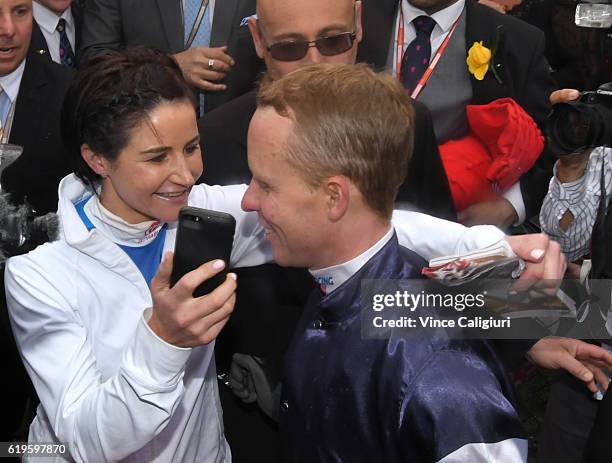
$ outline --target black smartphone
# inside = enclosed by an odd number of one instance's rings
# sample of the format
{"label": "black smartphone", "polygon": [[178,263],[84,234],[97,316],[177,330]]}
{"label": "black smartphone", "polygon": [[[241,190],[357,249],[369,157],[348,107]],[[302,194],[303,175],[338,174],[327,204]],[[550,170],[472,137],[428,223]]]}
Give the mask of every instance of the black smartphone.
{"label": "black smartphone", "polygon": [[234,217],[230,214],[193,207],[183,207],[179,214],[179,221],[174,253],[173,268],[170,282],[172,287],[184,275],[197,268],[204,263],[221,258],[226,264],[223,270],[210,279],[203,282],[194,292],[194,297],[199,297],[209,293],[225,281],[232,249],[236,223]]}

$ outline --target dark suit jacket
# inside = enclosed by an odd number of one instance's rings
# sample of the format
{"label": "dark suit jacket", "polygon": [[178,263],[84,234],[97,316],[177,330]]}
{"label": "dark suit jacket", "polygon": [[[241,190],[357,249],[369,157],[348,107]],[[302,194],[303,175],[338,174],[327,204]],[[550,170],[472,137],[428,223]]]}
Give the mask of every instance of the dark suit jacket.
{"label": "dark suit jacket", "polygon": [[[200,181],[210,184],[230,184],[249,183],[251,178],[247,160],[247,134],[250,121],[256,109],[256,92],[253,91],[240,97],[218,109],[207,114],[199,121],[204,167],[204,171]],[[457,220],[447,180],[437,147],[430,113],[422,103],[415,102],[415,145],[407,176],[398,193],[397,200],[402,206],[407,203],[410,207],[426,213],[451,220]]]}
{"label": "dark suit jacket", "polygon": [[[96,0],[88,3],[84,11],[81,48],[81,55],[84,62],[88,54],[110,49],[119,49],[126,46],[142,45],[173,54],[184,50],[183,39],[184,35],[180,4],[181,0]],[[228,46],[228,52],[234,59],[236,64],[223,82],[228,86],[227,91],[206,93],[205,110],[210,110],[252,89],[262,67],[262,62],[258,59],[247,25],[240,26],[241,20],[255,13],[255,0],[218,0],[215,5],[211,38],[211,47]]]}
{"label": "dark suit jacket", "polygon": [[[50,61],[52,56],[49,53],[48,45],[38,23],[33,19],[33,25],[29,52],[35,54],[47,56]],[[71,9],[75,24],[75,45],[74,49],[76,64],[78,65],[80,56],[78,52],[81,41],[82,17],[82,11],[80,6],[75,1],[71,5]]]}
{"label": "dark suit jacket", "polygon": [[57,211],[58,198],[57,189],[61,179],[72,171],[70,163],[65,151],[60,132],[60,111],[65,93],[72,79],[73,71],[49,60],[47,57],[30,53],[27,58],[17,100],[9,142],[23,146],[23,154],[3,172],[1,181],[3,190],[11,193],[13,201],[21,202],[25,199],[41,214]]}
{"label": "dark suit jacket", "polygon": [[[546,118],[550,110],[549,95],[555,88],[544,53],[544,36],[542,32],[526,23],[510,16],[501,14],[488,7],[479,4],[474,0],[466,0],[466,43],[468,47],[475,42],[481,41],[490,46],[495,38],[497,27],[502,26],[500,43],[494,57],[494,63],[502,81],[498,83],[492,72],[488,72],[482,82],[472,78],[473,104],[485,104],[502,97],[511,97],[532,116],[540,128],[544,130]],[[358,60],[367,62],[378,68],[385,68],[399,0],[363,0],[362,16],[364,37],[359,47]],[[550,154],[545,151],[529,174],[521,182],[523,196],[527,210],[527,217],[535,215],[539,209],[548,187],[548,181],[552,175],[552,165],[554,160]]]}

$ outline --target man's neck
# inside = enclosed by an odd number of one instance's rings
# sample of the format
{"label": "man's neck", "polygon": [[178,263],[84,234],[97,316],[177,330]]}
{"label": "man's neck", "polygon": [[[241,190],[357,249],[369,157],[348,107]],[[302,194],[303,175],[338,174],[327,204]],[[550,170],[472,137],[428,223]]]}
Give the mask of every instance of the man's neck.
{"label": "man's neck", "polygon": [[70,6],[67,8],[61,11],[54,10],[43,4],[38,1],[35,0],[33,3],[37,5],[37,8],[40,8],[45,10],[55,15],[59,18],[60,17],[64,14],[64,12],[70,8]]}
{"label": "man's neck", "polygon": [[429,8],[421,8],[430,16],[437,12],[442,10],[457,2],[459,0],[447,0],[445,1],[440,3],[436,5]]}
{"label": "man's neck", "polygon": [[322,257],[314,268],[324,268],[342,264],[362,254],[376,244],[389,230],[391,226],[390,221],[374,214],[373,214],[352,219],[344,220],[339,224],[331,237],[329,242],[325,244]]}

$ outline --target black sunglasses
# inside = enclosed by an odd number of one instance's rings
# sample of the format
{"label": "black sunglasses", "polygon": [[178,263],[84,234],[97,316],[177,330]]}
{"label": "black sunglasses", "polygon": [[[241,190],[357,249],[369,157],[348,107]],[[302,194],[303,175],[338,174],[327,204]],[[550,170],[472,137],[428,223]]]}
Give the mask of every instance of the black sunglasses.
{"label": "black sunglasses", "polygon": [[356,32],[347,32],[320,38],[312,41],[300,40],[291,40],[281,41],[270,45],[267,49],[270,53],[273,59],[280,61],[294,61],[301,60],[307,53],[309,48],[314,46],[323,56],[334,56],[345,52],[351,48],[356,37]]}

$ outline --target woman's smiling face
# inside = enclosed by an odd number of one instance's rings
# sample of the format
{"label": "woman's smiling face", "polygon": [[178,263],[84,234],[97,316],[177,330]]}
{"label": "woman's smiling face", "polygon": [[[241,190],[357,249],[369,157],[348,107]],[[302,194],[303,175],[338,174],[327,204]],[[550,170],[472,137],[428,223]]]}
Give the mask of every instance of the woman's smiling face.
{"label": "woman's smiling face", "polygon": [[103,177],[102,184],[101,202],[108,210],[131,224],[155,219],[168,222],[177,221],[180,208],[187,204],[187,199],[191,188],[202,173],[203,167],[195,111],[190,102],[183,100],[168,102],[162,102],[130,132],[128,143],[115,160],[109,160],[100,155],[92,154],[88,162],[93,169]]}

